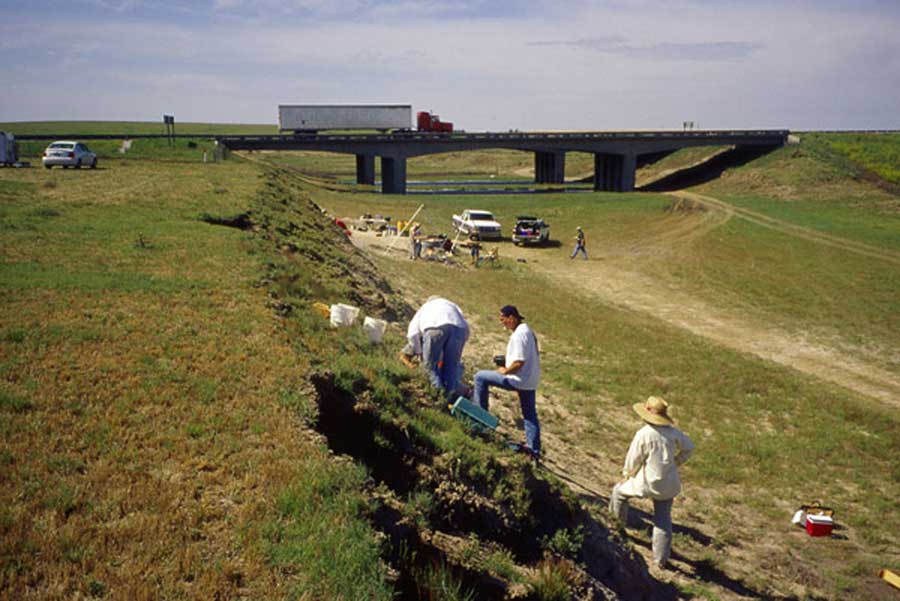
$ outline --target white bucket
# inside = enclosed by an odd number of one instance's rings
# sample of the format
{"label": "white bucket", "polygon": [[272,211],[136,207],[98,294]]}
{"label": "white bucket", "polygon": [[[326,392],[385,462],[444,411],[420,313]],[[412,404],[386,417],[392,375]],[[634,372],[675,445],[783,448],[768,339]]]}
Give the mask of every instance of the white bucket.
{"label": "white bucket", "polygon": [[332,326],[351,326],[354,324],[359,312],[359,308],[353,306],[342,304],[336,304],[330,306],[330,322]]}
{"label": "white bucket", "polygon": [[372,344],[379,344],[382,340],[387,325],[387,321],[366,316],[364,320],[363,327],[368,336],[369,340]]}

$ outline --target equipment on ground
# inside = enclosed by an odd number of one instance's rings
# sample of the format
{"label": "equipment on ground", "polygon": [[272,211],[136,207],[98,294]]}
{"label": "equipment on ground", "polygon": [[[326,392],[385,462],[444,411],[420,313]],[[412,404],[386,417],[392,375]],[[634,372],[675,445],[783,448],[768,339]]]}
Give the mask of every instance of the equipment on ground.
{"label": "equipment on ground", "polygon": [[376,130],[384,132],[393,131],[410,131],[412,119],[412,105],[279,105],[279,131],[291,131],[297,134],[313,134],[323,130]]}
{"label": "equipment on ground", "polygon": [[470,401],[461,395],[457,400],[450,408],[450,414],[465,421],[474,428],[480,430],[495,430],[499,424],[499,419],[478,405]]}
{"label": "equipment on ground", "polygon": [[881,578],[894,587],[900,590],[900,576],[890,570],[886,569],[882,569],[879,573],[879,577]]}

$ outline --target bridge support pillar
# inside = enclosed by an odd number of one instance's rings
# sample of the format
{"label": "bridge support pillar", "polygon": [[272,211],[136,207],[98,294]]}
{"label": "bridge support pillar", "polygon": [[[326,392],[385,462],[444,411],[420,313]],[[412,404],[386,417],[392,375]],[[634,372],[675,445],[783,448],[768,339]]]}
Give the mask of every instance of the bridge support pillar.
{"label": "bridge support pillar", "polygon": [[356,180],[357,184],[375,185],[375,157],[370,155],[366,155],[356,154]]}
{"label": "bridge support pillar", "polygon": [[545,152],[537,151],[535,154],[535,183],[564,183],[565,159],[565,152]]}
{"label": "bridge support pillar", "polygon": [[382,192],[385,194],[406,194],[407,174],[406,157],[391,157],[383,156],[381,158]]}
{"label": "bridge support pillar", "polygon": [[623,155],[619,154],[595,153],[594,158],[595,175],[594,180],[594,191],[603,191],[628,192],[634,190],[637,163],[636,155],[629,153]]}

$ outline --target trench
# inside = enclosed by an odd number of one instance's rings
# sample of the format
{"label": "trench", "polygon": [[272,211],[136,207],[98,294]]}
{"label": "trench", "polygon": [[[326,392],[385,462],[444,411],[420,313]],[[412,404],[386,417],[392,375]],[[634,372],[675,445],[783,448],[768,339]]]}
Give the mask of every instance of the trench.
{"label": "trench", "polygon": [[[591,518],[585,510],[564,500],[546,481],[534,475],[530,466],[508,465],[504,474],[524,490],[529,501],[528,518],[524,521],[515,517],[510,509],[464,478],[455,476],[441,464],[440,452],[380,414],[376,408],[360,400],[355,394],[336,387],[332,373],[321,373],[312,377],[318,411],[316,426],[333,452],[345,455],[366,466],[374,481],[392,491],[393,503],[379,502],[370,519],[374,527],[387,537],[383,558],[396,574],[395,585],[399,601],[438,598],[422,588],[422,574],[437,567],[450,574],[463,591],[470,591],[474,598],[490,601],[509,598],[511,584],[489,573],[478,564],[468,565],[431,542],[440,533],[463,540],[474,534],[482,544],[502,545],[520,568],[533,567],[547,556],[542,543],[562,529],[572,531],[580,527],[586,536],[578,558],[590,591],[584,599],[675,599],[674,591],[650,578],[645,565],[612,539],[609,531]],[[423,489],[433,494],[434,505],[423,531],[418,520],[411,521],[397,505],[411,493]],[[516,598],[533,599],[535,595],[518,593]]]}
{"label": "trench", "polygon": [[216,216],[205,213],[201,215],[200,220],[209,224],[235,228],[244,231],[252,229],[253,223],[249,213],[245,212],[240,214],[228,217]]}
{"label": "trench", "polygon": [[[373,408],[363,407],[352,394],[335,387],[333,377],[329,374],[313,376],[312,381],[317,394],[318,418],[315,428],[325,436],[329,447],[333,452],[349,456],[366,466],[377,483],[386,485],[400,499],[410,493],[420,478],[418,466],[430,464],[429,449],[413,443],[409,436],[397,426],[382,419]],[[452,562],[443,551],[423,540],[417,527],[406,520],[400,510],[381,502],[371,518],[374,526],[388,538],[384,559],[397,573],[395,584],[398,601],[415,601],[432,597],[431,592],[423,589],[422,574],[438,567],[449,572],[462,591],[472,592],[474,599],[501,600],[506,598],[507,587],[505,583],[491,576]]]}

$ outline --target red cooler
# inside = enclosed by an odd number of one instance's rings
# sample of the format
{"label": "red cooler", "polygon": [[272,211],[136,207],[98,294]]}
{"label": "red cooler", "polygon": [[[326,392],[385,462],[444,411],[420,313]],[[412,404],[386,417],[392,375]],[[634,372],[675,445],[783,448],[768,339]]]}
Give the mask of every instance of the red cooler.
{"label": "red cooler", "polygon": [[833,528],[833,521],[832,517],[824,515],[814,515],[808,514],[806,518],[806,529],[808,534],[815,537],[820,536],[827,536],[831,535]]}

